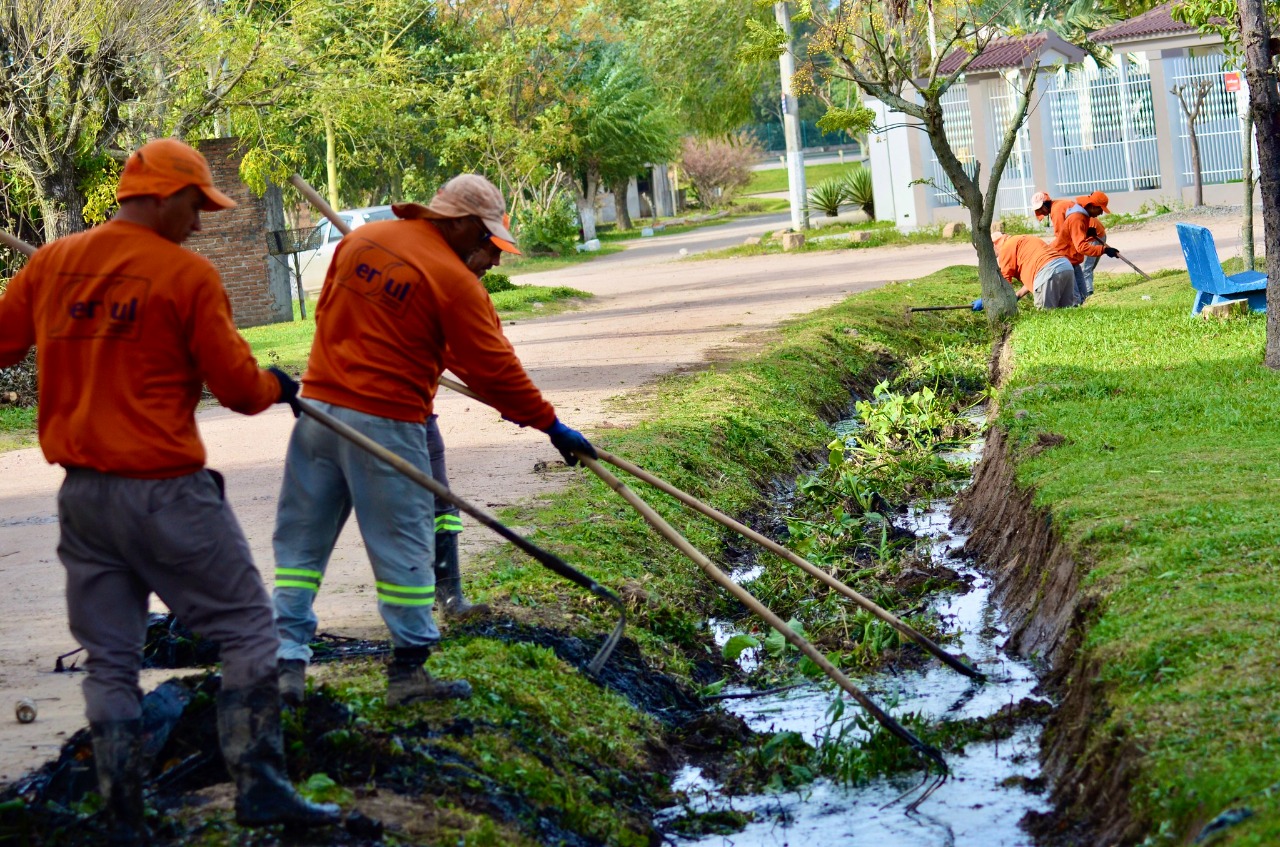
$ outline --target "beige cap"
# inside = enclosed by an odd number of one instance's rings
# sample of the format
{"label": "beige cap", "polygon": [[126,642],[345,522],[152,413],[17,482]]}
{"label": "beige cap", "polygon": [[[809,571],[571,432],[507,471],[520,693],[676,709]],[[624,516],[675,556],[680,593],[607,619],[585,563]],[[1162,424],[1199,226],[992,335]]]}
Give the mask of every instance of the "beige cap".
{"label": "beige cap", "polygon": [[408,203],[394,204],[392,208],[394,214],[403,219],[445,219],[472,216],[478,217],[488,229],[490,240],[503,251],[515,254],[521,254],[508,227],[509,218],[506,213],[505,202],[500,190],[485,177],[475,174],[462,174],[451,179],[440,188],[429,204]]}

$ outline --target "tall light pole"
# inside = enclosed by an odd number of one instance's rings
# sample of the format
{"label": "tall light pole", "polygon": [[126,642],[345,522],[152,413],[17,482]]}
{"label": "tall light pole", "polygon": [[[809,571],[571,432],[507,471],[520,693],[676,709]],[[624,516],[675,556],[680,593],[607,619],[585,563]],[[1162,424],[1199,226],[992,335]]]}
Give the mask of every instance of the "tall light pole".
{"label": "tall light pole", "polygon": [[774,4],[776,21],[787,37],[786,48],[780,57],[781,101],[787,156],[792,225],[792,229],[796,231],[807,229],[809,224],[807,204],[807,194],[798,109],[798,102],[793,94],[792,81],[795,71],[793,55],[791,51],[792,33],[788,4],[785,0]]}

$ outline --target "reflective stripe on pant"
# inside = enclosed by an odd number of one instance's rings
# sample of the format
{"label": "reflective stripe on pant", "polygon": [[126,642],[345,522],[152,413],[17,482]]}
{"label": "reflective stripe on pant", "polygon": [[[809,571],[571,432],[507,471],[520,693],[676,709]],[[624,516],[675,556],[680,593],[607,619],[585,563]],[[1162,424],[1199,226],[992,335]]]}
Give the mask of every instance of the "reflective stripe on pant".
{"label": "reflective stripe on pant", "polygon": [[[445,447],[438,425],[438,416],[430,415],[426,423],[427,442],[431,465],[432,477],[447,487],[449,483],[445,458]],[[435,499],[434,513],[435,517],[435,533],[449,532],[458,533],[462,532],[462,524],[457,506],[442,499]]]}
{"label": "reflective stripe on pant", "polygon": [[[379,610],[395,647],[430,646],[440,639],[431,611],[434,595],[433,497],[430,493],[389,466],[305,416],[296,423],[289,443],[273,541],[278,574],[274,596],[281,659],[309,659],[317,622],[313,605],[339,533],[353,509],[374,573]],[[423,470],[430,471],[425,425],[376,417],[326,403],[312,401],[322,410],[350,425]]]}
{"label": "reflective stripe on pant", "polygon": [[185,627],[219,644],[225,688],[247,687],[275,673],[277,642],[269,600],[238,521],[223,498],[220,482],[210,470],[159,480],[132,479],[80,469],[69,471],[58,495],[60,534],[58,553],[67,573],[66,593],[72,634],[88,653],[84,691],[87,718],[92,722],[130,720],[141,716],[141,692],[137,683],[147,625],[149,592],[154,591]]}

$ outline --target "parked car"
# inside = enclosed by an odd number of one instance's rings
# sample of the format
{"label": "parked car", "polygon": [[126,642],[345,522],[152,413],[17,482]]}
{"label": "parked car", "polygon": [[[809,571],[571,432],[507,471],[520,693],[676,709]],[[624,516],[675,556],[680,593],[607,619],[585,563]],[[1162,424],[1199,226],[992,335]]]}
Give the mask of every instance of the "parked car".
{"label": "parked car", "polygon": [[[308,296],[318,295],[337,244],[342,239],[342,234],[327,218],[320,223],[321,241],[318,249],[297,254],[293,257],[301,271],[303,287]],[[394,219],[390,205],[337,211],[337,213],[352,230],[356,229],[366,223]]]}

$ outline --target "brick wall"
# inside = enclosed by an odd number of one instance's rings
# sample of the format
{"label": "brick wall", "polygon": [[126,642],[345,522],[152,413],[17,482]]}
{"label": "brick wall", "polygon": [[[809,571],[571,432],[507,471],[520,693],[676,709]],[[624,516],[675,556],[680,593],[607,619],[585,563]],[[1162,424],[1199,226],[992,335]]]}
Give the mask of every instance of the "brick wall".
{"label": "brick wall", "polygon": [[280,204],[279,190],[270,191],[262,198],[258,197],[238,178],[242,152],[238,150],[239,138],[222,138],[202,141],[195,144],[210,162],[215,186],[240,204],[234,209],[201,214],[202,231],[192,236],[184,245],[209,259],[217,269],[229,294],[236,324],[241,328],[292,320],[288,268],[278,259],[268,254],[266,236],[268,230],[282,227],[283,213],[274,207]]}

